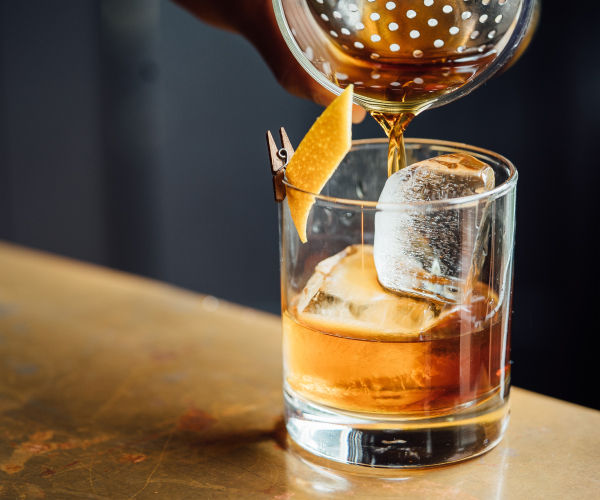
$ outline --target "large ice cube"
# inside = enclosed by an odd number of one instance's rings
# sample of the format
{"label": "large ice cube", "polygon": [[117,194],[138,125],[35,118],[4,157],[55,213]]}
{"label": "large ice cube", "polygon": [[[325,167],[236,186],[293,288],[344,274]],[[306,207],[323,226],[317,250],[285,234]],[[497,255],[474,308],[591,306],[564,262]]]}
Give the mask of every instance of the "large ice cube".
{"label": "large ice cube", "polygon": [[413,335],[423,333],[435,326],[450,310],[437,303],[389,292],[379,284],[373,260],[373,247],[369,245],[352,245],[337,254],[320,262],[298,298],[296,315],[302,322],[319,330],[333,332],[347,336],[357,336],[361,338],[387,338],[389,334],[400,335],[406,334]]}
{"label": "large ice cube", "polygon": [[[493,168],[473,157],[462,154],[448,154],[416,163],[397,172],[388,178],[381,193],[375,218],[374,259],[379,281],[383,286],[393,291],[437,300],[448,303],[459,303],[481,264],[489,223],[489,216],[485,203],[474,202],[468,206],[442,207],[418,202],[455,198],[484,192],[493,188],[495,184]],[[407,202],[409,206],[397,207],[390,205]]]}

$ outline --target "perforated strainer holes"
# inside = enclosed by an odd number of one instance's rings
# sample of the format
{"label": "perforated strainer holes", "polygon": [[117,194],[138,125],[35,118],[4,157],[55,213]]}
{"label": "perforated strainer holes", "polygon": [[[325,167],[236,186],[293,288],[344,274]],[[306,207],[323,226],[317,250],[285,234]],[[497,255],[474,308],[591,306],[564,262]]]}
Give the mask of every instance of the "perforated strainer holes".
{"label": "perforated strainer holes", "polygon": [[[414,59],[445,56],[467,53],[477,53],[483,43],[488,50],[511,28],[511,21],[519,7],[506,0],[309,0],[303,0],[308,3],[323,32],[340,48],[357,56],[363,51],[364,56],[375,60],[380,58],[393,65],[397,57],[410,57]],[[314,61],[317,57],[315,52],[310,59]],[[390,86],[389,80],[384,86]],[[295,2],[301,0],[287,0]]]}

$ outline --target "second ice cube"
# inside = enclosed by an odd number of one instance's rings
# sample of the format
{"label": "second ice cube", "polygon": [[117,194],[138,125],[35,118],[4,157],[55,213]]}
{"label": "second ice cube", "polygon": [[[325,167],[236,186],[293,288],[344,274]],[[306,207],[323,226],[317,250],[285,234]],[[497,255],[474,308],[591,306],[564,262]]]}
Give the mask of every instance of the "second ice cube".
{"label": "second ice cube", "polygon": [[476,254],[483,254],[489,217],[486,202],[475,202],[465,205],[418,203],[456,198],[481,193],[492,189],[495,184],[493,168],[467,154],[447,154],[413,164],[397,172],[388,178],[379,198],[375,220],[374,259],[379,281],[384,287],[393,291],[454,304],[460,301],[481,260]]}

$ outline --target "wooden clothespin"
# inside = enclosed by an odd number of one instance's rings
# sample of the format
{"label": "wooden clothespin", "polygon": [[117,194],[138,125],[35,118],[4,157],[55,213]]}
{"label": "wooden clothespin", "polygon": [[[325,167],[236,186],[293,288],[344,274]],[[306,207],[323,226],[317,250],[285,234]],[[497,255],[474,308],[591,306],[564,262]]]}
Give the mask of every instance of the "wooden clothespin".
{"label": "wooden clothespin", "polygon": [[266,135],[273,182],[274,195],[275,201],[280,202],[284,200],[286,195],[286,190],[283,182],[286,166],[294,154],[294,150],[284,128],[282,126],[279,131],[282,147],[278,148],[270,131],[267,131]]}

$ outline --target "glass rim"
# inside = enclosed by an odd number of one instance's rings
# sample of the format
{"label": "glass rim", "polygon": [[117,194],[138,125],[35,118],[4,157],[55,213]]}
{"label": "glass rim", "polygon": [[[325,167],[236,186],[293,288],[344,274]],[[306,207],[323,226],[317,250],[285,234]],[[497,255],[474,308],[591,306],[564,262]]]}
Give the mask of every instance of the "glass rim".
{"label": "glass rim", "polygon": [[[453,198],[433,200],[390,203],[379,203],[378,201],[351,199],[326,195],[305,190],[294,185],[284,176],[283,183],[288,189],[311,196],[316,200],[326,204],[343,205],[364,209],[388,210],[400,208],[433,207],[437,209],[450,208],[459,208],[464,205],[469,205],[482,200],[495,200],[515,189],[518,178],[518,172],[513,163],[504,156],[487,149],[459,142],[442,140],[418,138],[404,138],[405,146],[418,145],[432,145],[460,149],[469,153],[477,153],[491,157],[508,168],[509,174],[506,180],[491,190],[471,195]],[[352,141],[352,146],[348,154],[363,146],[381,144],[387,146],[388,138],[375,138],[373,139],[361,139]]]}

